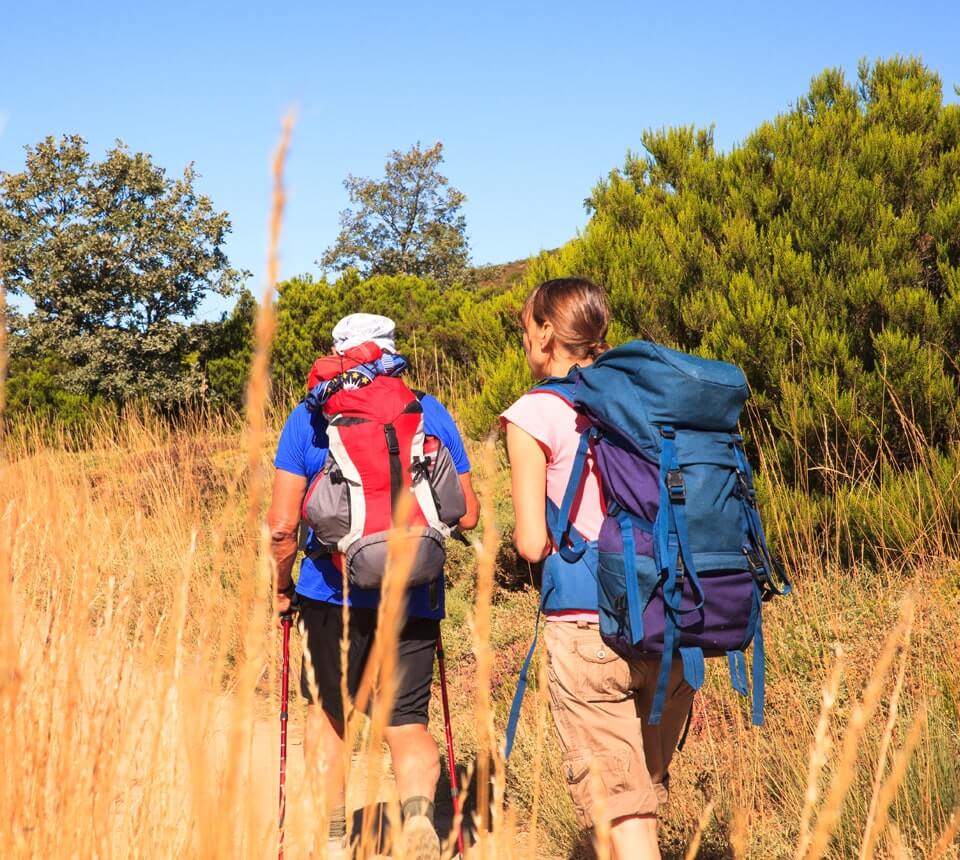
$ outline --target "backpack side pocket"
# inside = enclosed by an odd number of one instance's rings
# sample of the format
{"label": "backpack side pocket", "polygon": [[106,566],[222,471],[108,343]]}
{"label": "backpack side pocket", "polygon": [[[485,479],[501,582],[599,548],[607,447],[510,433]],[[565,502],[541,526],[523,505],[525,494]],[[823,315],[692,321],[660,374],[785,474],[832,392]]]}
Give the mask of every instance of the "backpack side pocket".
{"label": "backpack side pocket", "polygon": [[322,551],[337,552],[339,542],[351,531],[351,487],[349,482],[343,475],[338,465],[333,461],[316,476],[306,494],[302,510],[302,518],[314,532],[314,543]]}

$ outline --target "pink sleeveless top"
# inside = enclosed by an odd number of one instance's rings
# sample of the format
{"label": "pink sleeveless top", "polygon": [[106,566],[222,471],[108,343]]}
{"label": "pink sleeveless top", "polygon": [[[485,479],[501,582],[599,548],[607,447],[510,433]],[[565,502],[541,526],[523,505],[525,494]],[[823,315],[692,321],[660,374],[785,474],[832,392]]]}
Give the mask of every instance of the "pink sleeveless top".
{"label": "pink sleeveless top", "polygon": [[[560,396],[549,391],[534,391],[524,395],[500,415],[501,425],[512,423],[529,434],[541,444],[547,456],[546,487],[547,497],[559,507],[562,503],[580,440],[580,434],[587,426],[586,419],[580,415]],[[596,466],[592,454],[588,454],[584,477],[571,511],[571,522],[586,540],[596,540],[605,516]],[[597,621],[597,613],[577,611],[548,614],[548,620],[580,621]]]}

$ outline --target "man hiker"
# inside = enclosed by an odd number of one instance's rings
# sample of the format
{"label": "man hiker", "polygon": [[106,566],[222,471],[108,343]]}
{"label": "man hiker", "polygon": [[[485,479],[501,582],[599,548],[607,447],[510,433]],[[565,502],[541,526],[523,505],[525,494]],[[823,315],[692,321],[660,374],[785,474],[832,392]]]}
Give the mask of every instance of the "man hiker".
{"label": "man hiker", "polygon": [[[273,557],[277,566],[277,609],[282,614],[296,607],[307,642],[320,705],[312,700],[306,658],[301,675],[301,694],[309,701],[306,746],[317,751],[326,768],[330,817],[328,855],[341,857],[347,844],[343,763],[345,722],[341,693],[341,649],[344,564],[350,567],[347,687],[352,698],[356,694],[373,644],[379,598],[378,587],[355,587],[354,582],[374,573],[375,562],[360,571],[363,535],[346,551],[346,543],[363,532],[364,523],[349,524],[352,536],[328,535],[324,515],[334,524],[357,516],[356,481],[348,488],[346,474],[361,478],[366,524],[383,503],[373,499],[374,486],[387,486],[386,515],[388,520],[399,492],[407,486],[423,510],[424,534],[440,531],[439,546],[419,555],[410,579],[416,583],[425,557],[441,567],[438,577],[409,589],[405,621],[398,640],[396,698],[386,735],[401,805],[405,856],[419,860],[438,860],[440,847],[433,823],[435,789],[440,772],[439,749],[427,729],[436,642],[444,612],[442,535],[450,531],[436,521],[442,517],[442,493],[424,491],[415,475],[427,459],[425,439],[438,440],[460,497],[459,520],[446,525],[470,530],[478,521],[478,503],[471,484],[469,463],[459,431],[446,409],[434,397],[410,391],[397,378],[407,363],[394,349],[394,322],[383,316],[356,313],[344,318],[333,328],[334,353],[316,361],[309,380],[310,394],[289,415],[278,443],[271,505],[267,516]],[[296,583],[291,578],[302,511],[313,512],[306,551]],[[383,417],[392,397],[406,404],[396,416]],[[341,417],[368,409],[370,418]],[[378,455],[369,440],[376,438],[384,450]],[[336,507],[343,498],[344,511],[323,510]]]}

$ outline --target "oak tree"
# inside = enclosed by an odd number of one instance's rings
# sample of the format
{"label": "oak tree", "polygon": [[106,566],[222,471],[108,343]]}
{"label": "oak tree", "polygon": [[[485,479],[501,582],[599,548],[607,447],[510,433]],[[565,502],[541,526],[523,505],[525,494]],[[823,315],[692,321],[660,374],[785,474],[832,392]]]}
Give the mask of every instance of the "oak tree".
{"label": "oak tree", "polygon": [[433,278],[447,287],[463,275],[469,258],[465,218],[459,211],[466,198],[438,171],[443,159],[441,142],[437,143],[423,150],[418,143],[405,153],[395,149],[388,158],[383,179],[373,179],[349,175],[344,182],[352,207],[340,213],[341,231],[334,245],[327,249],[320,262],[322,266],[340,271],[355,267],[363,277],[375,275],[402,275]]}
{"label": "oak tree", "polygon": [[174,180],[145,153],[133,153],[119,141],[100,162],[91,160],[82,137],[68,136],[26,147],[26,164],[22,173],[0,173],[0,242],[4,249],[0,272],[7,290],[28,300],[11,322],[13,350],[27,355],[56,357],[65,389],[118,401],[141,396],[159,402],[178,401],[199,391],[202,373],[187,360],[196,343],[188,322],[207,293],[232,294],[240,274],[230,266],[221,246],[231,226],[226,213],[216,211],[210,199],[193,189],[197,175],[190,165]]}

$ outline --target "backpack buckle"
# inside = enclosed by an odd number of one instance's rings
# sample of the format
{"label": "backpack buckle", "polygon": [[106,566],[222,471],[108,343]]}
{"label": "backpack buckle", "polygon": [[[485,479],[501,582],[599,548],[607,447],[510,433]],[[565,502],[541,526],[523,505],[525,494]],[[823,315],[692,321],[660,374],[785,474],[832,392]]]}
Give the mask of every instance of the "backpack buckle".
{"label": "backpack buckle", "polygon": [[747,561],[749,569],[755,580],[760,587],[762,593],[766,592],[770,585],[770,574],[766,563],[761,555],[756,549],[749,547],[744,547],[742,551]]}
{"label": "backpack buckle", "polygon": [[756,507],[756,490],[750,483],[742,471],[738,469],[736,473],[740,498],[748,500],[750,504]]}
{"label": "backpack buckle", "polygon": [[755,576],[766,573],[766,568],[758,552],[754,549],[750,547],[743,547],[742,551],[747,561],[750,570]]}
{"label": "backpack buckle", "polygon": [[430,462],[428,458],[413,458],[411,465],[411,484],[417,484],[424,480],[429,480],[430,470]]}
{"label": "backpack buckle", "polygon": [[671,501],[677,503],[685,501],[685,486],[682,474],[679,469],[672,469],[666,472],[665,482]]}
{"label": "backpack buckle", "polygon": [[388,453],[392,456],[395,457],[399,456],[400,452],[399,442],[395,427],[391,424],[384,424],[384,432],[386,440]]}

